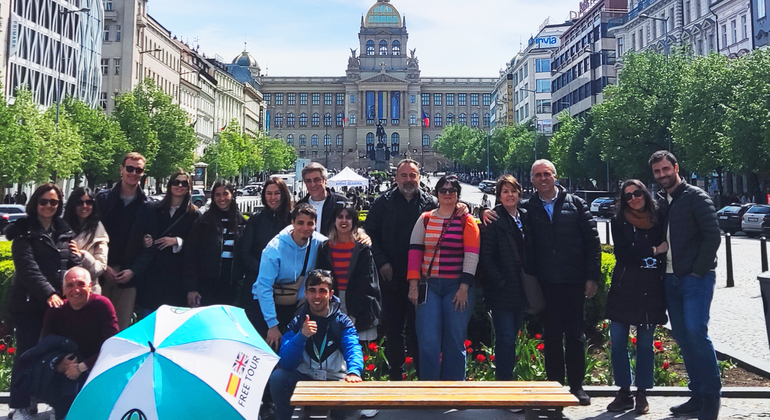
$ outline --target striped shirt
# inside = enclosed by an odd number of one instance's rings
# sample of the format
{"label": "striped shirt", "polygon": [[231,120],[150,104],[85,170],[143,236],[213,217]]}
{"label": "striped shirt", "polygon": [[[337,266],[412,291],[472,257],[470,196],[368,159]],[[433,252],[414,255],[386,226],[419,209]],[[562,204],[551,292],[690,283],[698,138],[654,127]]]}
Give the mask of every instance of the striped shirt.
{"label": "striped shirt", "polygon": [[[410,244],[407,279],[419,279],[421,274],[428,277],[451,279],[460,278],[466,282],[471,282],[475,274],[479,259],[479,248],[480,242],[479,229],[473,216],[469,213],[452,219],[439,217],[436,210],[422,214],[413,228]],[[446,224],[448,224],[439,248],[436,249],[437,242]],[[427,270],[435,253],[436,256],[430,274]],[[428,222],[426,227],[424,217],[428,217]]]}
{"label": "striped shirt", "polygon": [[332,243],[331,240],[329,244],[332,260],[334,273],[337,280],[337,291],[345,291],[347,287],[349,276],[350,266],[353,250],[355,246],[355,242],[351,241],[346,243]]}
{"label": "striped shirt", "polygon": [[234,243],[235,241],[234,232],[230,231],[229,226],[229,221],[227,217],[222,217],[221,221],[223,228],[222,236],[223,238],[223,242],[221,258],[227,258],[232,259],[234,256]]}

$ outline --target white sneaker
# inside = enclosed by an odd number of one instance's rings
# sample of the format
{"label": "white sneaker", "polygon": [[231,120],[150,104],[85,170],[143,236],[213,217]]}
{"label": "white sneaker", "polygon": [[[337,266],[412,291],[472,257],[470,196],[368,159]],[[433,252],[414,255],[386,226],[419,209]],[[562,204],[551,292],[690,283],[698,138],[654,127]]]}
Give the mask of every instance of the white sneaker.
{"label": "white sneaker", "polygon": [[362,410],[361,413],[361,418],[372,418],[376,416],[379,412],[379,410],[377,409],[369,409],[367,410]]}
{"label": "white sneaker", "polygon": [[21,409],[17,409],[9,419],[14,420],[34,420],[34,419],[29,412],[28,408],[19,408]]}

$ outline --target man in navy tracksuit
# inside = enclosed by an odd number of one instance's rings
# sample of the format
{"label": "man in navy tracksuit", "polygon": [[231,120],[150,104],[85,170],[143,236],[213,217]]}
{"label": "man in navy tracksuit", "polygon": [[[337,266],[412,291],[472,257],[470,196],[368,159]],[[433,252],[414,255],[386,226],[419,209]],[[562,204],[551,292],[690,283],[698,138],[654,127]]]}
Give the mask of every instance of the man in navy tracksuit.
{"label": "man in navy tracksuit", "polygon": [[[363,356],[355,326],[349,318],[339,310],[340,306],[338,298],[333,295],[331,273],[324,270],[314,270],[309,272],[305,282],[305,294],[307,301],[300,309],[299,314],[289,324],[282,340],[282,344],[279,354],[279,366],[272,374],[269,381],[270,390],[274,401],[277,420],[290,420],[293,409],[290,404],[290,398],[298,381],[322,380],[337,381],[343,380],[351,383],[362,382]],[[360,410],[348,410],[344,411],[332,411],[332,418],[337,419],[347,418],[356,420],[360,415]]]}

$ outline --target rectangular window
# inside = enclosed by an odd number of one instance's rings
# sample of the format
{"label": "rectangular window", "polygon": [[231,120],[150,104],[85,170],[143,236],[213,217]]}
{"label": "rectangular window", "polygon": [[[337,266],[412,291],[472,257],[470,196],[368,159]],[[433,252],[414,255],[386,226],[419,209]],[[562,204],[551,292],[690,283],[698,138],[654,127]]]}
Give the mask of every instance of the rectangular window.
{"label": "rectangular window", "polygon": [[545,58],[547,59],[536,59],[535,62],[536,72],[550,72],[551,63],[549,62],[552,60]]}
{"label": "rectangular window", "polygon": [[102,75],[106,76],[107,75],[109,74],[109,59],[101,59],[101,65]]}
{"label": "rectangular window", "polygon": [[288,93],[287,96],[287,105],[295,105],[296,101],[296,94],[294,93]]}
{"label": "rectangular window", "polygon": [[726,24],[721,26],[722,34],[722,47],[724,48],[728,46],[728,37],[727,26]]}
{"label": "rectangular window", "polygon": [[104,25],[103,36],[103,41],[105,42],[109,42],[110,40],[110,25]]}
{"label": "rectangular window", "polygon": [[523,75],[524,77],[528,77],[528,67],[527,63],[524,63],[523,66]]}
{"label": "rectangular window", "polygon": [[411,104],[412,102],[412,104],[416,103],[416,95],[410,95],[409,98]]}
{"label": "rectangular window", "polygon": [[491,104],[491,94],[487,93],[484,93],[482,99],[483,103],[482,101],[483,106],[490,106]]}
{"label": "rectangular window", "polygon": [[312,96],[312,105],[319,105],[320,103],[320,93],[313,93]]}
{"label": "rectangular window", "polygon": [[701,1],[699,0],[695,0],[695,13],[696,19],[701,17],[702,11],[701,5]]}
{"label": "rectangular window", "polygon": [[455,99],[455,95],[450,93],[451,94],[446,94],[446,105],[449,106],[454,106]]}
{"label": "rectangular window", "polygon": [[107,106],[107,101],[108,95],[107,97],[107,92],[101,92],[100,95],[100,105],[103,110],[106,110]]}
{"label": "rectangular window", "polygon": [[463,93],[459,93],[461,94],[458,94],[458,105],[461,106],[466,106],[466,102],[467,94]]}
{"label": "rectangular window", "polygon": [[325,93],[327,94],[324,94],[324,105],[328,105],[328,106],[332,105],[333,99],[333,94],[329,93]]}
{"label": "rectangular window", "polygon": [[618,57],[622,56],[624,52],[624,38],[622,37],[618,37],[617,40],[617,53]]}
{"label": "rectangular window", "polygon": [[471,107],[472,106],[478,106],[479,104],[479,95],[476,93],[472,93],[470,96]]}
{"label": "rectangular window", "polygon": [[441,106],[442,104],[442,94],[434,94],[434,106]]}
{"label": "rectangular window", "polygon": [[685,14],[684,19],[684,24],[686,25],[690,23],[691,19],[691,4],[688,0],[684,5],[684,10]]}
{"label": "rectangular window", "polygon": [[351,114],[350,117],[350,124],[355,124],[356,122],[356,116],[355,114]]}
{"label": "rectangular window", "polygon": [[350,103],[352,104],[356,103],[356,96],[355,94],[351,94],[350,97]]}
{"label": "rectangular window", "polygon": [[747,18],[745,15],[741,17],[742,35],[742,39],[747,39],[748,37]]}
{"label": "rectangular window", "polygon": [[731,22],[731,26],[732,38],[733,43],[737,43],[738,41],[738,37],[737,22],[736,20],[732,20]]}
{"label": "rectangular window", "polygon": [[307,105],[308,101],[308,94],[306,93],[301,93],[299,94],[300,100],[300,105]]}
{"label": "rectangular window", "polygon": [[425,93],[421,95],[422,106],[424,106],[426,107],[430,105],[430,95],[426,93]]}
{"label": "rectangular window", "polygon": [[536,92],[540,93],[543,92],[550,92],[550,90],[551,84],[549,79],[537,79],[536,82],[537,83],[536,88]]}
{"label": "rectangular window", "polygon": [[120,75],[121,59],[114,59],[114,74],[116,75]]}
{"label": "rectangular window", "polygon": [[271,102],[271,95],[270,93],[266,93],[265,95],[264,93],[264,99],[265,103],[270,104]]}
{"label": "rectangular window", "polygon": [[766,16],[766,5],[765,1],[758,1],[756,2],[757,6],[757,19],[765,18]]}
{"label": "rectangular window", "polygon": [[550,100],[536,100],[537,112],[538,114],[542,114],[545,113],[550,114],[551,112],[551,104]]}
{"label": "rectangular window", "polygon": [[104,1],[103,3],[105,12],[106,11],[112,11],[113,9],[113,2],[111,1]]}
{"label": "rectangular window", "polygon": [[336,105],[344,105],[344,94],[340,93],[336,94]]}
{"label": "rectangular window", "polygon": [[275,96],[275,105],[283,105],[283,94],[281,93],[276,93]]}
{"label": "rectangular window", "polygon": [[416,117],[413,113],[411,116],[410,114],[409,121],[410,125],[415,125],[416,123]]}
{"label": "rectangular window", "polygon": [[115,41],[121,41],[121,25],[116,25],[116,30]]}

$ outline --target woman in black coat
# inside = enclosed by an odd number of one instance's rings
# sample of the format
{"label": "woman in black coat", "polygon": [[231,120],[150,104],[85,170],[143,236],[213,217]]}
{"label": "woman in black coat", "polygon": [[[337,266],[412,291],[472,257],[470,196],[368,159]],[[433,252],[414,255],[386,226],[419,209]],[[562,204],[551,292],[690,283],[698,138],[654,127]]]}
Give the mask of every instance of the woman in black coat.
{"label": "woman in black coat", "polygon": [[208,211],[195,222],[189,234],[184,254],[184,278],[188,306],[195,307],[203,305],[224,304],[231,305],[235,303],[236,288],[243,273],[240,262],[236,255],[237,243],[241,237],[246,221],[237,208],[233,185],[219,180],[212,189],[212,202]]}
{"label": "woman in black coat", "polygon": [[495,331],[496,379],[501,380],[514,380],[513,371],[516,361],[516,342],[527,304],[521,277],[522,268],[526,266],[525,237],[526,211],[518,207],[521,190],[519,182],[511,175],[503,175],[497,180],[496,195],[498,204],[494,210],[501,217],[481,230],[480,257],[480,266],[484,270],[486,278],[484,289],[484,296],[487,307],[491,310]]}
{"label": "woman in black coat", "polygon": [[[15,272],[11,289],[8,309],[15,326],[16,354],[20,355],[38,344],[46,311],[50,307],[58,308],[63,305],[62,294],[62,279],[66,270],[81,263],[80,256],[72,251],[74,235],[69,226],[60,217],[63,210],[63,193],[54,183],[46,183],[36,189],[26,207],[27,218],[18,220],[6,229],[6,238],[12,241],[11,249]],[[9,405],[11,409],[26,410],[30,405],[30,397],[11,392]]]}
{"label": "woman in black coat", "polygon": [[[665,255],[668,249],[665,234],[665,224],[647,187],[639,180],[631,179],[624,183],[617,213],[611,222],[615,256],[617,260],[606,305],[606,317],[611,321],[610,330],[612,349],[611,355],[615,381],[620,389],[615,399],[608,407],[608,411],[624,411],[635,407],[638,414],[646,413],[650,409],[644,392],[653,386],[654,353],[653,339],[656,326],[667,322],[663,277],[666,265]],[[635,402],[631,392],[631,374],[627,345],[630,325],[636,326],[637,334],[636,340],[637,355],[635,384],[638,390]]]}
{"label": "woman in black coat", "polygon": [[142,316],[146,316],[164,304],[175,306],[187,306],[187,299],[183,278],[184,253],[182,253],[193,225],[200,216],[196,206],[191,203],[192,177],[180,169],[170,177],[163,200],[146,207],[146,213],[139,216],[133,236],[140,237],[144,248],[131,267],[137,279],[136,284],[137,289],[136,304],[142,308]]}

